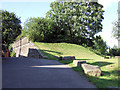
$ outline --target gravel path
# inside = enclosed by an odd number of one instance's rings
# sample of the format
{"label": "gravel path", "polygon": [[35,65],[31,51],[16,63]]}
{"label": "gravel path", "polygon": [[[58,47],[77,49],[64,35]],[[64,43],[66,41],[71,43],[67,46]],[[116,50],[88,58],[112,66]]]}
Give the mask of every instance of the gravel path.
{"label": "gravel path", "polygon": [[76,72],[71,69],[68,65],[64,65],[60,63],[59,62],[54,60],[37,59],[29,58],[20,57],[16,58],[3,58],[2,73],[2,83],[3,81],[2,86],[4,88],[97,88],[85,79],[83,76]]}

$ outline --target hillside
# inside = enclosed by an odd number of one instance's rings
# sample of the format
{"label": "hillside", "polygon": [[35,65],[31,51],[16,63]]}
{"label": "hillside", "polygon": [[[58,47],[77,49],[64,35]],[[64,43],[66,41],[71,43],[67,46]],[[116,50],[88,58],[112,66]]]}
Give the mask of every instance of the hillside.
{"label": "hillside", "polygon": [[47,54],[51,54],[50,55],[61,57],[59,56],[75,56],[77,60],[78,59],[101,59],[102,57],[89,50],[89,49],[79,45],[66,43],[44,43],[38,42],[40,43],[36,42],[34,43],[43,53]]}

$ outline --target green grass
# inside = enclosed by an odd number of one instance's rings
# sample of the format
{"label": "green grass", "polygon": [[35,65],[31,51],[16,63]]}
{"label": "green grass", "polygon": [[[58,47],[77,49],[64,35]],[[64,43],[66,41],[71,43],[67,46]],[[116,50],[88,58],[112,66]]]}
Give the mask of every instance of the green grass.
{"label": "green grass", "polygon": [[[113,58],[111,59],[102,59],[104,58],[100,56],[87,48],[85,48],[79,45],[64,43],[41,43],[35,42],[34,44],[37,46],[44,55],[48,56],[48,59],[57,60],[62,63],[65,64],[67,64],[71,66],[73,70],[74,70],[81,73],[83,75],[87,78],[88,78],[88,80],[94,84],[99,88],[113,87],[117,87],[119,86],[120,88],[120,84],[118,82],[118,72],[120,72],[120,67],[118,70],[118,59]],[[100,67],[102,71],[102,76],[96,77],[89,76],[85,75],[82,69],[83,68],[77,67],[76,67],[72,64],[73,62],[73,60],[68,60],[66,61],[60,60],[54,57],[59,57],[61,56],[75,56],[77,60],[86,60],[87,62],[88,63],[92,65],[96,65],[100,66]]]}
{"label": "green grass", "polygon": [[35,42],[35,45],[40,48],[40,50],[44,53],[49,53],[50,54],[58,57],[63,56],[75,56],[77,60],[78,59],[101,59],[102,57],[98,55],[93,52],[92,52],[87,48],[85,48],[79,45],[64,43],[41,43]]}

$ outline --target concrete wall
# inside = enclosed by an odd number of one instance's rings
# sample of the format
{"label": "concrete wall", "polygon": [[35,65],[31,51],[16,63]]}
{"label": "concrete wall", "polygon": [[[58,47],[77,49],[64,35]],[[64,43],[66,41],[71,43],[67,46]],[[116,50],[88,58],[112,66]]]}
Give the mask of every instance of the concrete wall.
{"label": "concrete wall", "polygon": [[28,52],[28,47],[25,46],[29,45],[30,42],[28,38],[26,37],[23,38],[15,42],[14,43],[12,47],[16,54],[16,57],[19,57],[21,55],[22,56],[26,56],[27,58]]}

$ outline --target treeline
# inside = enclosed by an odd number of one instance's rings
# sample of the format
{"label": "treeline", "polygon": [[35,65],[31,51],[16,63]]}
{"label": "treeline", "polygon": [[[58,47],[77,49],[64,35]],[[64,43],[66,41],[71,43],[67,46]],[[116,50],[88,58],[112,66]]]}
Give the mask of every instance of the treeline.
{"label": "treeline", "polygon": [[108,55],[110,56],[114,56],[112,57],[116,56],[120,56],[120,48],[116,47],[118,46],[113,46],[113,48],[109,48],[109,52]]}
{"label": "treeline", "polygon": [[7,46],[14,41],[17,36],[17,40],[18,39],[22,37],[27,36],[31,39],[30,40],[38,42],[57,43],[63,42],[76,44],[81,45],[85,47],[90,47],[95,50],[99,52],[101,53],[99,54],[105,55],[107,52],[107,48],[108,50],[106,43],[99,34],[99,36],[96,36],[97,33],[102,31],[103,26],[102,25],[101,23],[104,18],[103,15],[104,11],[103,10],[103,6],[100,4],[96,2],[66,2],[59,0],[60,1],[55,1],[50,4],[51,10],[50,10],[46,13],[46,17],[42,18],[43,17],[39,17],[35,18],[35,17],[27,19],[25,23],[24,22],[24,27],[22,30],[20,23],[21,23],[20,18],[16,17],[17,16],[13,13],[10,13],[6,11],[2,11],[2,31],[3,37],[2,35],[3,41],[3,43],[7,45]]}
{"label": "treeline", "polygon": [[101,23],[104,18],[103,15],[104,11],[103,10],[103,6],[100,4],[96,2],[66,2],[59,0],[60,1],[55,1],[50,4],[51,10],[48,11],[45,18],[39,18],[41,17],[35,18],[30,18],[27,20],[26,21],[24,25],[23,34],[27,33],[26,34],[32,41],[41,42],[45,42],[50,43],[48,42],[55,43],[64,42],[68,43],[72,43],[82,45],[86,47],[90,47],[97,50],[102,54],[105,54],[107,50],[107,46],[106,43],[99,34],[99,36],[95,36],[97,33],[102,31],[102,25]]}

